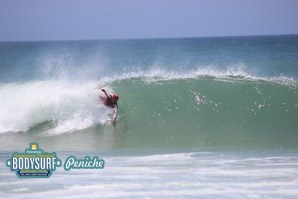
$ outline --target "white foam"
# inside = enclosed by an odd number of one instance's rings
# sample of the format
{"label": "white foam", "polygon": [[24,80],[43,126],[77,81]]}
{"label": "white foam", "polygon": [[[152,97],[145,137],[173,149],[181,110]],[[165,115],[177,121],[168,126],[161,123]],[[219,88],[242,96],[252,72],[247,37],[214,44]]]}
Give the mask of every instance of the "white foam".
{"label": "white foam", "polygon": [[50,121],[55,123],[55,128],[45,133],[49,134],[57,134],[85,128],[99,124],[104,124],[108,120],[107,118],[111,111],[99,103],[99,91],[95,87],[98,83],[92,82],[81,84],[75,84],[67,82],[50,80],[52,81],[37,81],[22,83],[12,83],[0,85],[0,113],[0,133],[9,132],[15,132],[26,131],[35,125],[39,124],[46,121]]}
{"label": "white foam", "polygon": [[[14,186],[13,192],[9,192],[10,186],[1,185],[5,187],[4,194],[9,198],[23,198],[26,192],[30,191],[30,198],[66,198],[97,198],[102,196],[106,198],[212,198],[296,198],[297,194],[297,172],[296,165],[286,165],[280,168],[279,162],[292,163],[297,162],[297,153],[291,155],[286,153],[282,156],[275,156],[275,152],[263,156],[261,151],[257,151],[255,155],[248,155],[242,152],[230,152],[205,152],[166,154],[162,154],[142,156],[119,156],[105,157],[106,165],[103,170],[73,170],[69,172],[59,169],[46,181],[43,179],[33,179],[29,181],[22,181],[23,185],[15,184],[16,180],[9,180],[7,183]],[[268,166],[265,169],[264,164]],[[24,187],[30,190],[22,189]],[[46,185],[47,189],[43,190]]]}

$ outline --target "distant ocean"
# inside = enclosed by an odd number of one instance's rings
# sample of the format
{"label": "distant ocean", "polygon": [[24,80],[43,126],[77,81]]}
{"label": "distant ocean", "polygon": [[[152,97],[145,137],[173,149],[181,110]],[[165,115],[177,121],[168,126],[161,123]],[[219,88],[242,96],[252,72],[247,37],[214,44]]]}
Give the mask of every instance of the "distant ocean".
{"label": "distant ocean", "polygon": [[[6,198],[35,198],[44,197],[65,198],[65,193],[70,198],[196,198],[297,198],[298,192],[298,35],[274,36],[220,37],[206,38],[67,41],[0,42],[0,192]],[[106,162],[106,168],[99,171],[81,170],[70,173],[59,169],[50,179],[18,179],[5,165],[5,161],[13,151],[21,152],[32,142],[38,142],[41,147],[48,151],[55,151],[63,157],[73,154],[83,157],[87,155],[100,155]],[[109,119],[112,111],[100,103],[99,98],[102,93],[99,88],[105,88],[109,93],[119,93],[119,117],[116,126],[110,124]]]}

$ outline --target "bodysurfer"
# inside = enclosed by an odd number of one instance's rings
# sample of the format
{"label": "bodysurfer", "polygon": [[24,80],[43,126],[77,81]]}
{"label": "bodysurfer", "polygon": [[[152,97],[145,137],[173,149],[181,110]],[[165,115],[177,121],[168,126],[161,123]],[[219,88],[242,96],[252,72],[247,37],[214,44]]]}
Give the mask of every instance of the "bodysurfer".
{"label": "bodysurfer", "polygon": [[115,123],[117,118],[117,113],[118,107],[117,102],[119,98],[120,97],[116,94],[106,94],[108,93],[104,90],[106,89],[101,89],[101,91],[106,95],[104,96],[100,96],[101,101],[108,107],[113,109],[114,110],[114,114],[112,119],[111,120],[112,123]]}

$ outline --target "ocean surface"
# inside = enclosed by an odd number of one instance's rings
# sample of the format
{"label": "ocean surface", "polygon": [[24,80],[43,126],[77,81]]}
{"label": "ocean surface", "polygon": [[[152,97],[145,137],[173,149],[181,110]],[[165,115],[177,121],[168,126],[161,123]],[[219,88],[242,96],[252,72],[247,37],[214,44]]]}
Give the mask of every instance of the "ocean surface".
{"label": "ocean surface", "polygon": [[[218,37],[208,38],[154,39],[75,41],[0,42],[0,193],[7,198],[34,198],[45,197],[64,198],[66,194],[70,198],[170,198],[297,198],[298,192],[298,34],[278,36]],[[31,142],[36,142],[46,151],[55,152],[65,160],[70,154],[80,157],[96,155],[107,161],[104,170],[77,170],[68,172],[60,168],[48,179],[18,179],[4,164],[12,152],[23,152]],[[99,96],[104,94],[99,90],[104,87],[108,92],[120,94],[117,125],[110,124],[112,111],[100,103]]]}

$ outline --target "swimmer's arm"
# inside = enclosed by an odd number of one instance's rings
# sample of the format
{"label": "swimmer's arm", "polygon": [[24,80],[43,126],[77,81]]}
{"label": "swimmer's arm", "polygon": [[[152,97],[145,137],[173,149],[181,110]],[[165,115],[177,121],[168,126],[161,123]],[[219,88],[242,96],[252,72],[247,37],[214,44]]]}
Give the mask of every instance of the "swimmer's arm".
{"label": "swimmer's arm", "polygon": [[103,91],[107,98],[110,98],[110,96],[108,96],[108,95],[105,90],[106,89],[101,89],[102,93]]}

